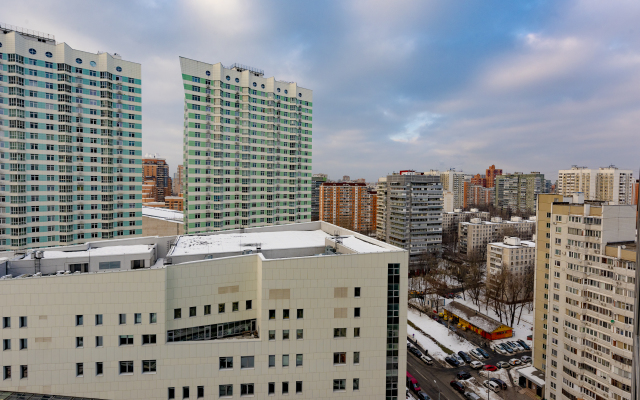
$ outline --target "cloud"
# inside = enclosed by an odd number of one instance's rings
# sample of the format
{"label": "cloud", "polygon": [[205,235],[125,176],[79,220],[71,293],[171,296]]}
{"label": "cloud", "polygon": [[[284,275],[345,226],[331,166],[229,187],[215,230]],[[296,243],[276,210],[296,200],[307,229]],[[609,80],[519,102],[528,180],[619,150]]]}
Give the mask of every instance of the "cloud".
{"label": "cloud", "polygon": [[440,115],[426,112],[420,112],[404,125],[404,130],[390,136],[390,139],[396,142],[411,143],[415,143],[424,131],[433,125],[440,117]]}

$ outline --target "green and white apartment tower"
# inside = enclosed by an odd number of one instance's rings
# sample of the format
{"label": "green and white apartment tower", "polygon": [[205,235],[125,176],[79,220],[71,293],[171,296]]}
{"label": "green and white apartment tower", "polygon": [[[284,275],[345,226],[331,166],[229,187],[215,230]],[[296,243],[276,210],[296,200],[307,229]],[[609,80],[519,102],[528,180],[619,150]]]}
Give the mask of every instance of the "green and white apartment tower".
{"label": "green and white apartment tower", "polygon": [[184,168],[186,175],[184,182],[185,225],[187,233],[254,227],[311,221],[312,118],[312,91],[299,87],[296,83],[279,81],[274,78],[264,78],[264,71],[238,64],[226,67],[220,63],[210,64],[181,57],[180,62],[185,93]]}
{"label": "green and white apartment tower", "polygon": [[56,43],[54,36],[0,24],[0,250],[16,250],[79,243],[99,239],[109,239],[141,234],[141,65],[104,52],[91,53],[73,49],[65,43]]}

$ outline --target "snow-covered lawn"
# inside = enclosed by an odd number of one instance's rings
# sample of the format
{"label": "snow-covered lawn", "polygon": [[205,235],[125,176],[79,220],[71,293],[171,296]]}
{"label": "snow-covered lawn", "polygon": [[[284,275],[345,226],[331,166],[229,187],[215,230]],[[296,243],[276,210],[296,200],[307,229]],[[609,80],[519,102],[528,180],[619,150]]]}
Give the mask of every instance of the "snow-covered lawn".
{"label": "snow-covered lawn", "polygon": [[459,351],[463,351],[467,352],[478,347],[450,331],[443,325],[424,314],[422,316],[416,311],[412,309],[408,309],[408,319],[419,328],[430,336],[435,340],[452,351],[456,353]]}
{"label": "snow-covered lawn", "polygon": [[489,396],[487,396],[487,388],[482,385],[482,381],[479,381],[474,378],[472,378],[464,381],[460,381],[465,387],[467,391],[471,391],[475,393],[480,397],[485,400],[504,400],[499,395],[490,390],[489,391]]}
{"label": "snow-covered lawn", "polygon": [[419,331],[408,325],[407,329],[408,335],[413,337],[418,343],[420,347],[428,352],[428,356],[434,359],[434,362],[438,362],[442,365],[448,368],[453,368],[444,359],[447,355],[434,341],[429,338],[425,336]]}
{"label": "snow-covered lawn", "polygon": [[479,375],[483,377],[484,379],[495,378],[500,379],[507,384],[508,387],[513,387],[511,380],[509,376],[509,373],[507,369],[497,369],[499,370],[493,372],[485,371],[483,370],[479,371]]}

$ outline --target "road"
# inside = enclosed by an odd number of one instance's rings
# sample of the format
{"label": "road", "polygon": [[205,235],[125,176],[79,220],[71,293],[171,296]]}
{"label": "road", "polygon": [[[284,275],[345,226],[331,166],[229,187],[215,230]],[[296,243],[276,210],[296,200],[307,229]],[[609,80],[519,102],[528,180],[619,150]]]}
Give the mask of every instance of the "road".
{"label": "road", "polygon": [[[487,378],[479,376],[478,371],[472,369],[467,365],[455,368],[448,368],[443,366],[435,359],[433,365],[427,365],[415,356],[413,353],[407,352],[407,371],[414,376],[425,393],[426,393],[434,400],[438,399],[438,392],[440,389],[440,400],[455,400],[464,399],[464,396],[453,390],[449,383],[454,380],[457,372],[464,371],[470,372],[473,377],[480,383]],[[495,364],[500,361],[507,361],[512,358],[519,358],[525,355],[532,356],[530,351],[509,355],[500,355],[489,350],[490,359],[480,361],[486,364]],[[521,397],[513,387],[499,393],[500,397],[509,400],[519,400]]]}

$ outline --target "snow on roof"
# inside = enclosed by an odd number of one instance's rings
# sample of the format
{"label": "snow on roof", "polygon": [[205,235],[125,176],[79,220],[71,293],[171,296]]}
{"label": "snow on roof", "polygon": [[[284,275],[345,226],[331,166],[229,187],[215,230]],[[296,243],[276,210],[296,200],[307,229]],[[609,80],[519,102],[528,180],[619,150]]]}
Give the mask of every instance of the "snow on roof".
{"label": "snow on roof", "polygon": [[532,366],[524,368],[521,368],[517,370],[518,373],[533,382],[537,385],[541,387],[545,387],[544,373],[536,368]]}
{"label": "snow on roof", "polygon": [[260,244],[262,250],[271,250],[292,248],[325,247],[325,239],[332,236],[321,230],[314,230],[312,231],[250,232],[242,233],[224,233],[211,235],[193,236],[181,236],[178,240],[171,254],[173,256],[192,254],[215,253],[240,252],[247,249],[255,249],[256,245]]}
{"label": "snow on roof", "polygon": [[142,215],[145,217],[157,218],[161,219],[170,220],[175,222],[182,223],[183,219],[183,213],[179,211],[173,210],[154,207],[148,207],[142,206]]}
{"label": "snow on roof", "polygon": [[444,309],[486,332],[490,333],[494,331],[504,324],[463,304],[456,301],[450,303],[445,305]]}
{"label": "snow on roof", "polygon": [[[384,252],[389,250],[369,242],[365,241],[354,236],[343,236],[339,238],[342,241],[342,245],[359,253],[365,253]],[[334,241],[333,239],[330,240]]]}
{"label": "snow on roof", "polygon": [[532,241],[520,240],[520,246],[505,244],[504,242],[500,242],[490,243],[488,244],[490,245],[498,247],[508,248],[512,249],[519,248],[527,247],[531,248],[535,248],[536,246],[535,242]]}
{"label": "snow on roof", "polygon": [[[42,250],[44,259],[72,258],[77,257],[103,256],[110,255],[138,254],[143,253],[149,253],[153,249],[154,245],[148,245],[117,246],[109,246],[97,248],[92,248],[88,250],[70,251]],[[34,259],[34,251],[28,255],[30,259]]]}

